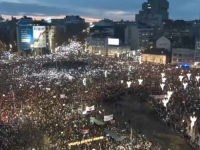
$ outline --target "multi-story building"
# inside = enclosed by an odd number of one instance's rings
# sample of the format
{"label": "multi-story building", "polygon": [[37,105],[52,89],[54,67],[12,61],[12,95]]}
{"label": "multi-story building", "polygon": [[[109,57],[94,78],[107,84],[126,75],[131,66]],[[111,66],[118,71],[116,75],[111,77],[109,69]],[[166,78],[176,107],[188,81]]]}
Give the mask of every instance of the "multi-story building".
{"label": "multi-story building", "polygon": [[193,21],[191,24],[189,35],[191,36],[198,37],[200,36],[200,20],[195,20],[197,21]]}
{"label": "multi-story building", "polygon": [[125,43],[129,45],[132,50],[142,49],[146,49],[147,48],[149,44],[149,40],[154,34],[154,30],[150,27],[146,26],[132,25],[128,25],[126,29],[125,30]]}
{"label": "multi-story building", "polygon": [[194,58],[194,62],[197,63],[195,64],[200,63],[200,38],[198,38],[200,37],[196,38],[195,47]]}
{"label": "multi-story building", "polygon": [[87,46],[90,53],[98,54],[102,54],[103,51],[105,51],[106,42],[106,38],[111,35],[107,34],[109,33],[96,33],[98,34],[94,34],[88,37],[87,38]]}
{"label": "multi-story building", "polygon": [[168,10],[169,8],[169,2],[166,0],[148,0],[148,2],[144,2],[142,5],[142,10],[138,12],[140,13],[135,15],[135,19],[137,23],[145,23],[152,20],[152,17],[150,16],[154,16],[153,19],[154,20],[168,20],[169,16]]}
{"label": "multi-story building", "polygon": [[16,31],[17,33],[17,50],[22,56],[33,55],[42,55],[47,53],[47,51],[50,52],[54,52],[56,45],[57,47],[56,40],[56,26],[55,26],[52,24],[47,23],[43,21],[33,21],[32,18],[21,18],[17,23]]}
{"label": "multi-story building", "polygon": [[170,63],[179,65],[182,64],[189,64],[193,65],[194,63],[194,55],[195,51],[194,49],[182,48],[173,48],[172,51],[172,60],[171,58],[172,62]]}

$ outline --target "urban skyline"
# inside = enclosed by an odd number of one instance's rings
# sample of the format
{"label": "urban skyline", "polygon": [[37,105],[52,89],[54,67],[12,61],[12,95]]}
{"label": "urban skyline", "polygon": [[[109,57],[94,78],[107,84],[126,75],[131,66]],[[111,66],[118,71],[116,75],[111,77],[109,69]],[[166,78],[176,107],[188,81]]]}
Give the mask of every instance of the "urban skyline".
{"label": "urban skyline", "polygon": [[[106,18],[114,20],[135,20],[135,16],[141,9],[142,3],[148,0],[142,0],[138,1],[134,0],[122,0],[124,1],[117,0],[101,1],[87,0],[87,4],[84,0],[75,0],[71,1],[67,0],[56,0],[58,1],[50,0],[43,0],[42,2],[39,0],[31,0],[27,1],[23,0],[0,0],[0,14],[6,19],[10,19],[10,16],[20,17],[24,15],[30,16],[34,18],[40,19],[49,16],[56,18],[60,18],[66,15],[79,15],[85,18],[87,22],[97,21],[101,19]],[[200,4],[200,0],[187,1],[189,0],[178,0],[174,1],[172,0],[168,0],[170,5],[169,8],[169,19],[179,19],[190,20],[199,19],[199,14],[198,7]]]}

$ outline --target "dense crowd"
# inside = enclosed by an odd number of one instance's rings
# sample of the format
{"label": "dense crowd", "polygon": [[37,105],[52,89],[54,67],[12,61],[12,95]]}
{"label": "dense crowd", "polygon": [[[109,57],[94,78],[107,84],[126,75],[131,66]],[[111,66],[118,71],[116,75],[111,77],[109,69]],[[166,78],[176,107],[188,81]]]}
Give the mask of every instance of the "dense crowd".
{"label": "dense crowd", "polygon": [[[197,149],[199,149],[200,142],[199,133],[199,116],[200,99],[199,76],[199,69],[183,69],[173,66],[148,63],[140,63],[136,62],[131,58],[110,58],[99,56],[92,56],[81,52],[64,54],[64,49],[62,55],[51,55],[35,58],[17,58],[10,60],[2,60],[0,64],[0,98],[1,96],[0,107],[1,120],[0,129],[0,149],[6,150],[29,149],[53,149],[64,150],[69,149],[74,150],[78,149],[85,150],[125,149],[158,150],[162,149],[155,141],[146,139],[139,131],[131,132],[130,122],[121,122],[118,116],[108,113],[101,103],[115,103],[121,100],[121,96],[128,92],[133,92],[140,97],[140,102],[147,102],[153,106],[156,111],[158,116],[170,127],[174,129]],[[69,49],[73,49],[71,44]],[[168,95],[170,90],[172,95]],[[193,123],[192,118],[196,119]]]}
{"label": "dense crowd", "polygon": [[160,146],[154,141],[149,140],[138,131],[132,132],[129,124],[126,124],[117,119],[117,117],[110,114],[102,107],[102,102],[114,103],[128,90],[126,82],[131,79],[129,77],[130,65],[136,65],[137,63],[126,60],[102,57],[96,57],[85,54],[71,54],[67,53],[66,55],[51,55],[35,58],[31,57],[26,59],[17,57],[10,60],[2,60],[0,64],[0,93],[1,97],[0,110],[1,117],[0,140],[0,149],[6,150],[38,149],[56,149],[61,150],[72,149],[93,149],[98,150],[111,149],[128,149],[132,148],[136,149],[159,150]]}

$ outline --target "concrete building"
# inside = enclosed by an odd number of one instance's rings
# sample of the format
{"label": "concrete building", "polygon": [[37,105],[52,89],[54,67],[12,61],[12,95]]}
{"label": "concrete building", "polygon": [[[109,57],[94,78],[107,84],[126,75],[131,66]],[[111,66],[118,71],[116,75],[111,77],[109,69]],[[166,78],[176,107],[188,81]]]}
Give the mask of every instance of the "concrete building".
{"label": "concrete building", "polygon": [[170,62],[170,53],[167,51],[163,49],[149,49],[142,53],[142,61],[145,62],[155,63],[162,64],[166,64]]}
{"label": "concrete building", "polygon": [[172,51],[172,62],[170,63],[179,65],[182,64],[189,64],[193,65],[194,63],[194,55],[195,51],[194,49],[180,48],[173,48]]}
{"label": "concrete building", "polygon": [[98,34],[94,35],[88,38],[91,38],[89,43],[87,44],[89,45],[87,49],[88,49],[89,53],[91,53],[95,55],[100,55],[114,57],[120,57],[124,54],[125,54],[129,53],[130,49],[130,46],[120,44],[118,45],[108,45],[108,37],[110,37],[106,34],[99,34],[97,35]]}
{"label": "concrete building", "polygon": [[194,59],[195,64],[199,64],[200,62],[200,38],[196,38],[195,46]]}
{"label": "concrete building", "polygon": [[147,48],[149,44],[149,40],[154,34],[154,30],[151,28],[147,26],[131,25],[129,25],[125,30],[125,43],[128,45],[130,45],[130,48],[133,50],[141,49],[145,49]]}
{"label": "concrete building", "polygon": [[[106,42],[106,38],[111,35],[107,34],[108,33],[97,33],[99,34],[94,34],[88,37],[87,38],[87,49],[88,49],[90,53],[97,54],[101,54],[102,51],[102,54],[105,50]],[[105,53],[104,54],[105,56]]]}
{"label": "concrete building", "polygon": [[58,36],[56,33],[56,26],[53,25],[42,21],[33,21],[32,18],[21,18],[17,23],[16,31],[17,33],[17,51],[21,56],[36,55],[42,55],[47,53],[54,52],[55,49],[57,45],[56,42],[56,37]]}
{"label": "concrete building", "polygon": [[[169,15],[168,11],[169,7],[169,2],[166,0],[148,0],[148,1],[143,3],[142,6],[142,10],[138,12],[140,13],[135,15],[135,19],[137,23],[146,23],[151,15],[157,16],[156,18],[157,18],[156,20],[161,17],[161,20],[167,20],[169,19]],[[159,16],[160,14],[160,17],[157,17]]]}
{"label": "concrete building", "polygon": [[161,48],[165,49],[170,52],[171,50],[171,43],[169,39],[164,36],[160,37],[156,42],[156,48]]}

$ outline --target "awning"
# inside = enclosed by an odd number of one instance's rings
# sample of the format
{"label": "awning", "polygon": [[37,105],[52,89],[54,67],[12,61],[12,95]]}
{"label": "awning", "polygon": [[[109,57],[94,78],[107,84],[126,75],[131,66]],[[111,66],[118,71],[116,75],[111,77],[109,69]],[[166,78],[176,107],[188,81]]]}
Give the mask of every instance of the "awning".
{"label": "awning", "polygon": [[117,141],[123,141],[124,139],[124,137],[122,137],[118,136],[116,132],[112,131],[105,130],[106,133],[108,134]]}
{"label": "awning", "polygon": [[93,117],[90,117],[90,121],[92,121],[98,125],[104,125],[105,123],[98,120]]}

